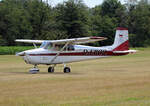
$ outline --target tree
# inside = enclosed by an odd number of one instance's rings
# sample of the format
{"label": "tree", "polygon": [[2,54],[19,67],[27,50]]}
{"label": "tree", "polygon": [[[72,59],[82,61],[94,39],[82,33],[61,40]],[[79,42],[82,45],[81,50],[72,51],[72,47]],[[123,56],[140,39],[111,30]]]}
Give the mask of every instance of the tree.
{"label": "tree", "polygon": [[70,0],[66,2],[65,2],[62,4],[57,5],[56,10],[57,14],[56,18],[56,22],[58,22],[60,26],[60,29],[62,29],[66,31],[68,36],[68,38],[72,38],[76,37],[87,36],[89,35],[89,28],[88,24],[89,24],[88,8],[83,4],[81,0]]}
{"label": "tree", "polygon": [[1,2],[3,3],[2,4],[0,10],[0,35],[2,35],[2,39],[4,39],[7,45],[15,45],[14,40],[17,38],[24,38],[26,36],[30,35],[30,33],[32,29],[30,26],[30,22],[29,24],[26,18],[27,13],[26,15],[26,13],[20,4],[18,4],[18,1],[6,0]]}
{"label": "tree", "polygon": [[133,47],[139,46],[138,47],[142,46],[146,46],[150,44],[149,42],[150,40],[150,10],[149,12],[150,8],[150,5],[148,5],[144,3],[140,2],[131,12],[130,10],[129,17],[130,15],[129,19],[130,17],[129,22],[129,28],[131,35],[130,34],[132,42],[130,42]]}
{"label": "tree", "polygon": [[101,11],[103,17],[104,16],[109,16],[111,18],[116,18],[117,22],[115,22],[119,25],[117,26],[125,27],[129,27],[127,26],[128,24],[126,19],[128,18],[127,15],[126,7],[119,2],[121,1],[115,0],[104,0],[103,4],[102,5],[102,13]]}
{"label": "tree", "polygon": [[91,19],[92,21],[92,35],[97,36],[101,36],[109,38],[107,39],[109,40],[99,42],[99,44],[97,44],[97,46],[110,45],[112,44],[114,39],[115,31],[116,28],[118,23],[117,24],[117,19],[113,17],[114,18],[111,18],[107,15],[103,16],[102,13],[102,6],[100,5],[92,9],[92,15]]}
{"label": "tree", "polygon": [[49,29],[49,25],[51,17],[51,6],[50,6],[44,2],[43,2],[40,0],[4,0],[1,2],[0,11],[0,35],[2,35],[2,40],[3,38],[6,42],[6,45],[15,45],[15,44],[14,40],[18,38],[25,39],[46,39],[49,33],[48,31]]}
{"label": "tree", "polygon": [[30,38],[33,39],[41,39],[46,38],[49,22],[50,24],[51,14],[51,6],[47,5],[44,1],[43,3],[42,0],[29,0],[31,1],[27,1],[27,2],[24,8],[25,8],[29,15],[29,17],[27,17],[29,21],[31,24],[33,30],[31,35]]}
{"label": "tree", "polygon": [[116,10],[122,8],[122,6],[120,2],[121,1],[115,0],[104,0],[103,4],[102,5],[102,14],[103,16],[108,15],[110,17],[115,17],[116,15]]}

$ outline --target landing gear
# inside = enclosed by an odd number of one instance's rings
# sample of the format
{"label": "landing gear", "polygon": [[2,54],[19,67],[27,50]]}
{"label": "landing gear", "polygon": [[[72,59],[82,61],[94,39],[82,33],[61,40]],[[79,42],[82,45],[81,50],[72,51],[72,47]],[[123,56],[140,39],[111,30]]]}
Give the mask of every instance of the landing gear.
{"label": "landing gear", "polygon": [[34,68],[30,69],[29,72],[31,74],[35,74],[39,72],[39,68],[38,70],[37,65],[34,65]]}
{"label": "landing gear", "polygon": [[[34,68],[31,68],[29,71],[30,74],[37,74],[39,71],[38,67],[36,66],[38,65],[34,65]],[[72,70],[68,67],[66,67],[65,63],[64,65],[64,73],[70,73],[71,71]],[[48,68],[48,73],[53,73],[54,71],[54,69],[56,65],[52,66]]]}
{"label": "landing gear", "polygon": [[64,67],[64,73],[70,73],[71,71],[72,70],[68,67]]}
{"label": "landing gear", "polygon": [[64,65],[64,73],[70,73],[71,71],[71,70],[68,66],[67,68],[65,63]]}
{"label": "landing gear", "polygon": [[54,71],[54,69],[56,65],[55,63],[54,65],[48,68],[48,73],[53,73]]}
{"label": "landing gear", "polygon": [[48,69],[48,73],[53,73],[54,71],[54,67],[49,67]]}

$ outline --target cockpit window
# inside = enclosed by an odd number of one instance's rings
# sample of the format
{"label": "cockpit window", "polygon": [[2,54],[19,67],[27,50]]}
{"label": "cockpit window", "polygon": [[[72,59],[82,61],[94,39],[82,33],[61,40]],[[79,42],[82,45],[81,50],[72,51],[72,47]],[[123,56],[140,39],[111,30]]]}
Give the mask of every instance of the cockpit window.
{"label": "cockpit window", "polygon": [[[46,42],[46,41],[41,44],[40,48],[44,48],[44,49],[47,49],[50,50],[51,49],[55,51],[60,51],[64,47],[64,44],[55,44],[54,46],[52,46],[52,43],[49,42]],[[63,51],[74,51],[75,50],[74,45],[69,45],[68,46],[64,48],[64,50]],[[53,49],[52,48],[53,48]]]}
{"label": "cockpit window", "polygon": [[46,42],[43,42],[40,47],[41,48],[43,48],[45,46]]}
{"label": "cockpit window", "polygon": [[50,42],[43,42],[40,47],[41,48],[47,49],[51,49],[52,45]]}
{"label": "cockpit window", "polygon": [[[59,51],[66,45],[64,44],[55,44],[54,50]],[[69,46],[65,47],[63,51],[74,51],[75,50],[73,45],[67,45]]]}

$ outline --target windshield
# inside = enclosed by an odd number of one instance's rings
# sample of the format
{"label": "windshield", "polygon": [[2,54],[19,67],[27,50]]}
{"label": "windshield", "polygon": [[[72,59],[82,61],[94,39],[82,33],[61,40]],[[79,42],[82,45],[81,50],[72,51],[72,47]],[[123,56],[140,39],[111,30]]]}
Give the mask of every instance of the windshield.
{"label": "windshield", "polygon": [[47,49],[51,49],[52,45],[50,42],[46,42],[46,41],[42,43],[40,47],[41,48]]}

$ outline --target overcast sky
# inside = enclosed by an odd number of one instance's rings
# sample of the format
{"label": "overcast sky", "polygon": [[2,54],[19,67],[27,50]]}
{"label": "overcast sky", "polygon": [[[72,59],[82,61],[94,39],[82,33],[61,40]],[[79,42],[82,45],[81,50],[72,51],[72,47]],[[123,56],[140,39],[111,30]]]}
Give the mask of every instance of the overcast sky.
{"label": "overcast sky", "polygon": [[[89,7],[93,7],[102,3],[104,1],[102,0],[83,0],[85,4]],[[54,6],[59,3],[63,3],[61,2],[66,1],[68,0],[51,0],[50,4],[53,6]],[[124,0],[119,0],[123,3],[124,3]]]}

